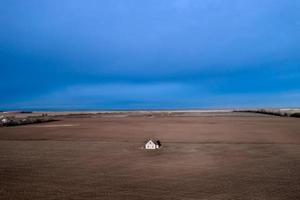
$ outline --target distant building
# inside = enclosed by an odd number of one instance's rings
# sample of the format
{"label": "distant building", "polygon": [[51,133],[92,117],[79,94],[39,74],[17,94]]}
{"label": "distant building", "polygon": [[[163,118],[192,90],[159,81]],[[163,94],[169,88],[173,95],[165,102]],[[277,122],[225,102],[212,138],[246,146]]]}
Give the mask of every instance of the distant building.
{"label": "distant building", "polygon": [[157,149],[161,147],[161,144],[159,140],[155,140],[152,139],[148,140],[145,144],[145,149]]}
{"label": "distant building", "polygon": [[1,118],[1,123],[4,124],[6,124],[8,121],[8,119],[4,118],[2,120]]}

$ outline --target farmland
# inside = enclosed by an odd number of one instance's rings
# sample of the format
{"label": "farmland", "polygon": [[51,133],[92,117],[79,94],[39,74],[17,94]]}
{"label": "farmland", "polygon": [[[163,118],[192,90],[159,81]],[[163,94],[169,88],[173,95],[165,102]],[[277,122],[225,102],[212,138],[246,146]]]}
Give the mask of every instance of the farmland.
{"label": "farmland", "polygon": [[[57,121],[41,124],[0,128],[0,199],[144,199],[250,199],[300,199],[300,122],[298,118],[281,117],[252,113],[233,113],[229,112],[207,113],[137,113],[66,115],[53,116]],[[162,143],[162,149],[151,151],[142,149],[144,141],[149,138],[158,138]]]}

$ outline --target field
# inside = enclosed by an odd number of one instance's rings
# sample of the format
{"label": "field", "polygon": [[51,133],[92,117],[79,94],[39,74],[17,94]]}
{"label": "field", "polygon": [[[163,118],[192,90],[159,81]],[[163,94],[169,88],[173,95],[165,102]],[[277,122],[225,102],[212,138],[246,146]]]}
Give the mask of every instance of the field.
{"label": "field", "polygon": [[[122,200],[155,199],[175,199],[236,200],[287,200],[300,199],[300,118],[282,117],[251,113],[185,113],[165,114],[161,113],[149,114],[140,113],[136,114],[121,113],[117,114],[62,115],[56,118],[61,121],[14,127],[0,127],[0,199],[24,200],[43,199],[49,200],[60,199],[118,199]],[[162,143],[162,148],[154,151],[145,150],[141,148],[147,138],[158,138]]]}

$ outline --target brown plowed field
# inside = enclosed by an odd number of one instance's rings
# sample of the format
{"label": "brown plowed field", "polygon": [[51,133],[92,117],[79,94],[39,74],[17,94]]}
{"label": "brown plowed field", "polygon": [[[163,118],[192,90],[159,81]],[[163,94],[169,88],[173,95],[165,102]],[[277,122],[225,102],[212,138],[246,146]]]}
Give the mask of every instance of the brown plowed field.
{"label": "brown plowed field", "polygon": [[[0,199],[23,200],[44,199],[48,200],[65,199],[118,199],[123,200],[130,199],[169,199],[242,200],[295,200],[300,199],[300,119],[245,113],[204,113],[196,115],[155,115],[151,116],[143,115],[116,116],[112,115],[69,116],[61,116],[59,122],[13,127],[0,127]],[[161,149],[153,151],[147,151],[141,148],[146,138],[157,138],[164,144]]]}

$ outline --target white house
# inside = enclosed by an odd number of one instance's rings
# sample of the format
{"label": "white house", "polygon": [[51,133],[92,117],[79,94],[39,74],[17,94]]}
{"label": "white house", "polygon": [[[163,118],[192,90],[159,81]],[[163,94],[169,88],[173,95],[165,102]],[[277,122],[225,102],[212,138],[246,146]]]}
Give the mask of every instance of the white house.
{"label": "white house", "polygon": [[161,144],[159,140],[155,140],[152,139],[148,140],[145,144],[145,149],[157,149],[161,147]]}

